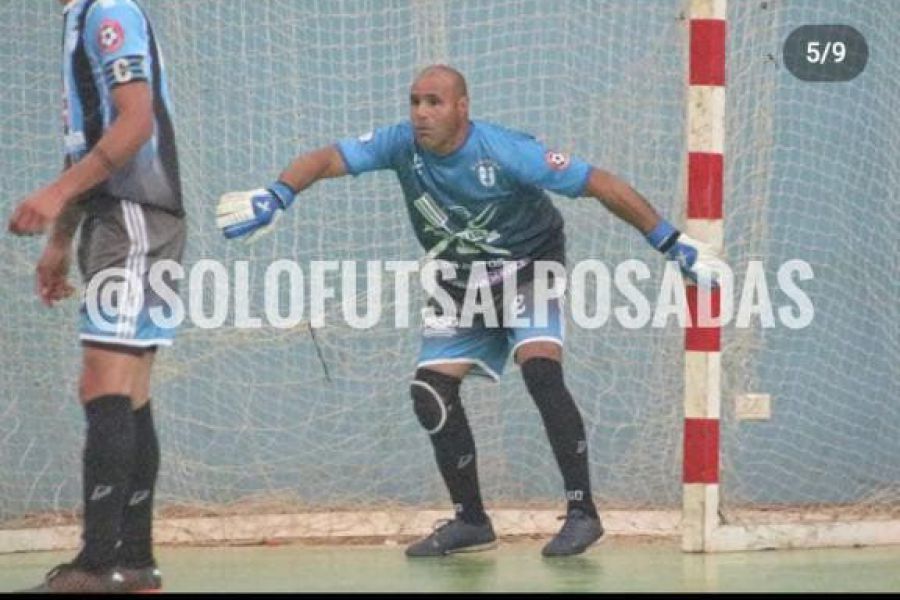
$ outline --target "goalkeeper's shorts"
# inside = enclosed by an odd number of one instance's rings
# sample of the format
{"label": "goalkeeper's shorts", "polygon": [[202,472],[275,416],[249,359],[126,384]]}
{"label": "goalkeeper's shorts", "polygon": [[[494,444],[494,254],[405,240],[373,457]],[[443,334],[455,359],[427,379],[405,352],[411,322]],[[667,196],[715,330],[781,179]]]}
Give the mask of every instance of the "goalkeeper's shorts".
{"label": "goalkeeper's shorts", "polygon": [[[105,198],[93,202],[83,222],[78,250],[78,261],[84,284],[81,309],[80,334],[81,341],[145,348],[172,344],[177,325],[152,316],[151,310],[171,320],[171,311],[159,293],[160,284],[150,285],[149,276],[152,266],[162,260],[181,262],[185,244],[186,228],[184,218],[154,207],[119,199]],[[177,282],[164,276],[161,283],[177,294]]]}
{"label": "goalkeeper's shorts", "polygon": [[[563,345],[565,323],[562,298],[545,299],[546,313],[542,314],[537,310],[533,282],[518,285],[516,298],[510,299],[497,298],[494,303],[499,313],[496,327],[488,327],[481,318],[475,319],[470,327],[460,327],[458,315],[428,318],[424,320],[417,367],[425,367],[438,364],[459,363],[474,365],[470,374],[486,376],[496,380],[502,375],[510,355],[514,358],[516,350],[526,343],[540,341]],[[504,302],[514,303],[511,313],[520,321],[527,321],[528,325],[505,326],[501,308]]]}

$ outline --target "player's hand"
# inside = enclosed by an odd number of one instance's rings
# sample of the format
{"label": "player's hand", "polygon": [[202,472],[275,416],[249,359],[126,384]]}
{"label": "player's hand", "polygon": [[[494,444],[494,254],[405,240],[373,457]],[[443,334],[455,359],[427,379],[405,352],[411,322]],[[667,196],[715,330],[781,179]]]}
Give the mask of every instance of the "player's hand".
{"label": "player's hand", "polygon": [[663,219],[656,228],[647,235],[647,240],[659,250],[667,255],[669,259],[677,262],[683,274],[696,284],[708,287],[718,287],[720,269],[724,264],[720,255],[713,246],[695,239],[677,230]]}
{"label": "player's hand", "polygon": [[31,235],[44,232],[54,222],[61,212],[65,204],[65,198],[59,194],[53,186],[46,186],[30,195],[18,205],[10,219],[8,227],[9,231],[16,235]]}
{"label": "player's hand", "polygon": [[294,201],[295,193],[291,188],[282,182],[276,182],[268,188],[241,192],[230,192],[221,196],[217,206],[217,225],[227,239],[243,238],[245,242],[252,242],[271,231],[284,210]]}
{"label": "player's hand", "polygon": [[70,243],[64,244],[49,240],[36,267],[36,292],[41,300],[46,306],[51,307],[53,303],[64,299],[72,295],[75,290],[68,282],[68,274],[70,262]]}
{"label": "player's hand", "polygon": [[709,287],[717,287],[719,280],[719,272],[715,265],[722,264],[721,257],[711,245],[694,239],[682,233],[666,254],[670,260],[677,261],[683,274],[689,278],[695,283]]}

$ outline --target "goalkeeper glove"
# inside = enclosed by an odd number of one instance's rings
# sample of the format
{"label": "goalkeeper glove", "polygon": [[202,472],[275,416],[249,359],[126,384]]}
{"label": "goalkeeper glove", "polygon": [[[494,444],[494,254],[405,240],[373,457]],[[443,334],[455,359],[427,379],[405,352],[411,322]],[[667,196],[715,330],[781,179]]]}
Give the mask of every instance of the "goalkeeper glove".
{"label": "goalkeeper glove", "polygon": [[716,250],[710,245],[692,238],[674,228],[671,224],[664,220],[660,220],[659,224],[650,232],[646,236],[647,241],[658,250],[667,255],[669,259],[677,262],[683,274],[696,283],[713,287],[718,285],[719,274],[716,267],[722,264],[721,258]]}
{"label": "goalkeeper glove", "polygon": [[283,212],[293,203],[296,193],[291,187],[281,181],[277,181],[267,188],[241,192],[230,192],[222,195],[218,202],[216,223],[227,239],[242,238],[248,243],[255,241],[272,230]]}

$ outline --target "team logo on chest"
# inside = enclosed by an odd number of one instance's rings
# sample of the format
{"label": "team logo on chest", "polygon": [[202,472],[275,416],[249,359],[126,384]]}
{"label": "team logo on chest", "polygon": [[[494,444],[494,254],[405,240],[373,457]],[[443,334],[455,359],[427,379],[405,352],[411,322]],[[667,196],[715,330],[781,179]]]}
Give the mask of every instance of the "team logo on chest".
{"label": "team logo on chest", "polygon": [[474,169],[481,185],[487,188],[495,187],[496,183],[496,175],[498,167],[494,161],[489,159],[484,159],[475,164]]}

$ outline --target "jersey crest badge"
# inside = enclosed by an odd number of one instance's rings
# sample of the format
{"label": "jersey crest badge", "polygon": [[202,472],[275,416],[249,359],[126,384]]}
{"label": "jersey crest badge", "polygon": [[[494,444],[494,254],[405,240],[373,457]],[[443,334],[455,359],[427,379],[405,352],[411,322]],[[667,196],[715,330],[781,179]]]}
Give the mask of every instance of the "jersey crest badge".
{"label": "jersey crest badge", "polygon": [[490,160],[480,160],[474,167],[481,185],[487,188],[495,187],[496,183],[496,166],[494,162]]}

